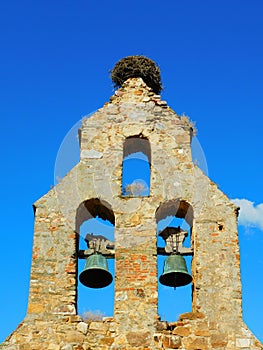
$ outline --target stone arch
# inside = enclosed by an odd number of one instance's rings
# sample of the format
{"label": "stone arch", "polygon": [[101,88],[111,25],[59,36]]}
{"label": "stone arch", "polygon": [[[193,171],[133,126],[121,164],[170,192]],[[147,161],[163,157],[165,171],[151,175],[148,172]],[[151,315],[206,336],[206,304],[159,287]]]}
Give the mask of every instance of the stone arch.
{"label": "stone arch", "polygon": [[[186,261],[188,268],[188,272],[190,275],[192,260],[193,250],[191,242],[191,236],[194,218],[193,206],[185,200],[179,199],[175,199],[164,202],[160,204],[155,213],[155,217],[157,225],[157,246],[158,276],[160,276],[163,272],[164,263],[169,255],[176,254],[182,255]],[[180,314],[187,312],[192,310],[192,283],[185,286],[176,288],[166,287],[161,285],[158,277],[158,312],[161,319],[167,321],[174,321],[179,318]],[[175,234],[178,234],[179,240],[175,239]],[[177,303],[179,299],[181,303]]]}
{"label": "stone arch", "polygon": [[179,218],[185,219],[185,220],[189,225],[191,228],[193,225],[194,213],[193,208],[187,201],[179,199],[175,199],[177,200],[170,200],[159,205],[157,209],[155,214],[157,223],[161,220],[165,219],[168,216],[175,216]]}
{"label": "stone arch", "polygon": [[97,198],[91,198],[93,199],[89,199],[82,202],[77,209],[76,216],[76,231],[78,232],[81,225],[84,221],[88,220],[97,216],[104,220],[107,220],[114,225],[115,223],[115,217],[112,208],[110,204],[104,200]]}
{"label": "stone arch", "polygon": [[85,319],[93,318],[98,320],[105,316],[113,316],[114,298],[114,278],[112,283],[104,288],[90,288],[81,284],[79,280],[79,274],[83,271],[86,259],[95,253],[98,253],[103,255],[107,263],[109,272],[114,277],[115,273],[114,254],[107,253],[104,248],[109,246],[114,250],[114,239],[115,217],[111,205],[106,201],[99,198],[92,198],[82,202],[77,209],[76,214],[76,231],[79,237],[77,246],[78,264],[78,272],[76,277],[77,281],[77,290],[76,290],[78,298],[77,303],[77,307],[78,313]]}

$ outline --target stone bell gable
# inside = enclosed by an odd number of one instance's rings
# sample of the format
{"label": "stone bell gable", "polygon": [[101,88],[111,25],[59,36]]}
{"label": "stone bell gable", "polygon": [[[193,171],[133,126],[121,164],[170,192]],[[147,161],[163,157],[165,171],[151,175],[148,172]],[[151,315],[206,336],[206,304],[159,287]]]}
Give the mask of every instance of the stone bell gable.
{"label": "stone bell gable", "polygon": [[[38,350],[145,349],[263,349],[262,345],[247,328],[242,319],[242,301],[240,275],[240,259],[237,226],[238,209],[198,167],[193,161],[191,153],[192,123],[185,117],[180,117],[139,77],[132,77],[127,79],[104,106],[88,118],[84,118],[80,131],[80,162],[53,188],[35,203],[35,217],[34,238],[28,310],[24,320],[2,345],[2,349],[17,350]],[[80,226],[86,221],[97,216],[112,223],[114,227],[114,244],[100,246],[100,252],[104,257],[114,259],[115,263],[114,296],[114,315],[99,321],[83,321],[78,314],[77,296],[79,271],[78,262],[80,258],[89,258],[91,252],[79,250],[79,238]],[[192,312],[182,314],[176,322],[168,323],[160,320],[157,309],[158,295],[157,256],[161,254],[169,256],[172,246],[167,235],[167,246],[164,250],[157,247],[157,224],[169,216],[185,219],[191,228],[191,247],[187,250],[181,241],[179,251],[181,255],[192,255]],[[127,189],[123,183],[123,158],[140,151],[147,157],[150,167],[150,180],[147,191],[142,195],[135,183]]]}

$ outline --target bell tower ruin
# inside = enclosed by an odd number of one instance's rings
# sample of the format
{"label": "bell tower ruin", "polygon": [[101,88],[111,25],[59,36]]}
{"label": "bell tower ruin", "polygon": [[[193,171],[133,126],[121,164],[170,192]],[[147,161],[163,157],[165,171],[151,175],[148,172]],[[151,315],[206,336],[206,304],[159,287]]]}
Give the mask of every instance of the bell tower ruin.
{"label": "bell tower ruin", "polygon": [[[9,350],[46,350],[173,349],[263,349],[262,345],[245,325],[242,316],[242,302],[240,272],[240,261],[237,224],[238,209],[198,167],[193,161],[191,153],[192,124],[185,116],[180,117],[160,97],[161,86],[159,68],[149,59],[142,56],[130,56],[118,62],[112,72],[112,80],[119,88],[105,105],[83,121],[79,134],[80,148],[80,162],[53,188],[35,203],[35,224],[29,300],[27,314],[24,320],[0,347]],[[107,269],[107,259],[114,259],[115,266],[114,289],[114,315],[101,320],[84,321],[77,313],[77,287],[80,279],[88,288],[99,288],[111,283],[112,277]],[[178,287],[192,282],[192,311],[181,315],[177,321],[170,323],[160,320],[158,313],[158,286],[157,255],[166,256],[165,265],[160,281],[169,287]],[[107,220],[114,226],[114,241],[95,236],[87,236],[87,250],[79,250],[79,230],[83,222],[96,217]],[[126,184],[123,175],[124,159],[139,152],[148,162],[149,182],[138,179]],[[190,228],[191,247],[186,248],[183,243],[186,233],[182,228],[169,226],[158,232],[158,224],[169,217],[176,217],[185,220]],[[187,270],[183,258],[188,255],[192,256],[191,272]],[[87,259],[85,271],[78,271],[79,259]],[[165,242],[165,247],[158,247],[157,240],[158,234]]]}

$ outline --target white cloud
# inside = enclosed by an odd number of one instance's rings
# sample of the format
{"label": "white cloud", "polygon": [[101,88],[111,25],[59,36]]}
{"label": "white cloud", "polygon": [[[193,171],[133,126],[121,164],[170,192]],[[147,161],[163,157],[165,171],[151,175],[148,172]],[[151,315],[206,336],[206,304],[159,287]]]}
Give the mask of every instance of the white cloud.
{"label": "white cloud", "polygon": [[259,228],[263,230],[263,203],[261,203],[257,205],[253,202],[246,199],[235,199],[231,200],[239,207],[240,207],[239,216],[239,224],[245,226],[254,227]]}

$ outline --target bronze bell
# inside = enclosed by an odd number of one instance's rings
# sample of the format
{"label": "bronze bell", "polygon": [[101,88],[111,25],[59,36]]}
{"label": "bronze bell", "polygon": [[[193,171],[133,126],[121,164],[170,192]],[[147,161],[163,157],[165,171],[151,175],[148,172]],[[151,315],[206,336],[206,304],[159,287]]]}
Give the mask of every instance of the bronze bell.
{"label": "bronze bell", "polygon": [[167,258],[164,263],[164,269],[162,274],[159,279],[160,283],[164,285],[172,287],[176,287],[183,286],[188,284],[192,282],[192,277],[188,272],[185,259],[180,255],[173,254],[168,257]]}
{"label": "bronze bell", "polygon": [[86,263],[83,271],[80,273],[79,278],[80,282],[84,285],[91,288],[102,288],[107,286],[112,282],[113,278],[111,274],[108,270],[108,267],[107,260],[103,255],[99,254],[96,253],[91,255],[86,259]]}

